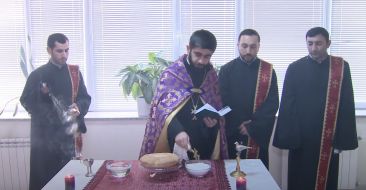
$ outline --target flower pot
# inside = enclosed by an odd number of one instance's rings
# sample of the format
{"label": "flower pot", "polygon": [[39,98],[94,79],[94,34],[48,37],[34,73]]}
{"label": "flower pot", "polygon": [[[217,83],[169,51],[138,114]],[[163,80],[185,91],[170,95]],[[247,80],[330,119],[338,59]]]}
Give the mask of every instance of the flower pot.
{"label": "flower pot", "polygon": [[148,117],[150,112],[150,104],[146,103],[145,99],[142,97],[138,97],[137,99],[138,115],[140,117]]}

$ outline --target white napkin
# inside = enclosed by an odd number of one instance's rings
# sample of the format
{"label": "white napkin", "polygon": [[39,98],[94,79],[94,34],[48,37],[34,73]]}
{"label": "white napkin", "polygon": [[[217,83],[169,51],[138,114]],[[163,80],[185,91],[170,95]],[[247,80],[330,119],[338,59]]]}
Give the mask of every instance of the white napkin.
{"label": "white napkin", "polygon": [[[179,160],[189,160],[187,152],[187,149],[184,148],[175,143],[174,145],[173,152],[175,154],[181,159]],[[189,145],[188,145],[189,147],[191,146]]]}

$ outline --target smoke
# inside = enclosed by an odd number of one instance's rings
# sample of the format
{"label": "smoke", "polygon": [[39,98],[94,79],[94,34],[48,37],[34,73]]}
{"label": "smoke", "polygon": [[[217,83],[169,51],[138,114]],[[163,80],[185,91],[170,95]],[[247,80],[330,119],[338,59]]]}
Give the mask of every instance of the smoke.
{"label": "smoke", "polygon": [[[58,149],[59,151],[63,152],[64,155],[68,155],[72,157],[77,156],[81,156],[81,150],[76,150],[75,147],[74,142],[70,144],[71,143],[66,143],[70,140],[65,140],[70,138],[71,135],[73,140],[78,134],[78,125],[76,119],[76,117],[71,114],[73,110],[62,101],[62,98],[59,98],[54,95],[50,89],[49,88],[48,93],[48,94],[54,106],[56,113],[55,112],[51,113],[50,111],[49,116],[54,118],[55,116],[58,117],[63,127],[63,130],[62,128],[64,134],[58,133],[53,140],[57,141],[54,148]],[[46,83],[41,83],[43,87],[47,87],[48,88]],[[58,125],[60,124],[55,124]]]}
{"label": "smoke", "polygon": [[62,123],[63,124],[64,124],[68,123],[72,121],[72,116],[71,118],[69,113],[68,115],[68,110],[64,104],[50,92],[49,95],[54,105],[60,120]]}

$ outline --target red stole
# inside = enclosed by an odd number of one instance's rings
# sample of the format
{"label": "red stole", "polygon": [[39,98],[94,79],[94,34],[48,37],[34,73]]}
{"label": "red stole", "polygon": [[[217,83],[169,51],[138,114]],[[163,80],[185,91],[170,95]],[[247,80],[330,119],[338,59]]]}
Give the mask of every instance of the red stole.
{"label": "red stole", "polygon": [[68,65],[68,68],[71,80],[72,88],[72,101],[74,104],[77,96],[79,85],[79,69],[78,65]]}
{"label": "red stole", "polygon": [[342,58],[338,57],[330,56],[329,76],[326,103],[323,122],[323,128],[321,140],[320,153],[318,164],[316,183],[316,190],[322,190],[326,189],[329,166],[332,154],[333,149],[332,145],[335,132],[339,105],[340,99],[340,95],[343,77],[344,63]]}
{"label": "red stole", "polygon": [[[256,90],[255,94],[253,110],[253,113],[260,107],[267,97],[270,89],[273,70],[273,68],[271,64],[266,62],[262,60],[260,60],[257,78]],[[260,149],[258,145],[252,138],[248,137],[247,147],[248,146],[252,148],[247,149],[246,159],[254,159],[258,158]]]}
{"label": "red stole", "polygon": [[[68,68],[70,76],[72,88],[72,103],[75,103],[78,92],[79,84],[79,66],[77,65],[68,65]],[[74,139],[75,149],[76,153],[81,153],[82,147],[83,146],[82,137],[81,133],[77,133],[74,137]],[[81,155],[75,155],[77,157]]]}

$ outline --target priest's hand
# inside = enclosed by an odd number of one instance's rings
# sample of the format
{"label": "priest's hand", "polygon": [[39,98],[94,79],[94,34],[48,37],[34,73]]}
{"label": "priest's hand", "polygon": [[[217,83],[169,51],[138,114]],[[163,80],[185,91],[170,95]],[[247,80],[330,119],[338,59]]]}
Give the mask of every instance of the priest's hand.
{"label": "priest's hand", "polygon": [[204,116],[203,121],[208,128],[212,128],[213,127],[218,123],[217,119],[216,119],[209,117],[205,117]]}
{"label": "priest's hand", "polygon": [[248,121],[244,121],[239,127],[240,134],[245,135],[249,135],[247,128],[249,123],[250,125],[251,121],[252,120],[246,120]]}
{"label": "priest's hand", "polygon": [[175,138],[175,143],[179,145],[179,146],[188,150],[189,146],[188,148],[188,144],[190,144],[189,141],[189,137],[187,133],[183,131],[179,133],[178,133]]}
{"label": "priest's hand", "polygon": [[40,89],[43,94],[48,94],[49,93],[49,89],[47,85],[47,83],[42,82],[41,85]]}
{"label": "priest's hand", "polygon": [[76,117],[80,115],[80,112],[78,107],[76,103],[73,103],[73,104],[69,106],[69,112],[71,116]]}

